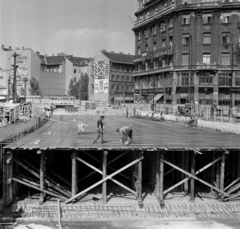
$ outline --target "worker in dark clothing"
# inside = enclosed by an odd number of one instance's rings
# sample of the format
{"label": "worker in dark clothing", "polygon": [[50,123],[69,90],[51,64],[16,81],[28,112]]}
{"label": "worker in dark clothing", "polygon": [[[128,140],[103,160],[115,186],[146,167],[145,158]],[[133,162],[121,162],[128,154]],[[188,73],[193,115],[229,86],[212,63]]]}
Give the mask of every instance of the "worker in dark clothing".
{"label": "worker in dark clothing", "polygon": [[97,122],[97,131],[98,135],[96,139],[92,142],[95,143],[98,141],[98,140],[101,135],[101,144],[103,144],[104,143],[103,138],[103,121],[105,117],[104,116],[100,116],[100,118]]}
{"label": "worker in dark clothing", "polygon": [[[120,133],[122,136],[122,140],[121,138],[120,142],[126,145],[129,145],[132,141],[133,143],[133,129],[129,126],[123,126],[125,127],[118,128],[116,131],[116,133]],[[129,138],[130,140],[127,139]]]}

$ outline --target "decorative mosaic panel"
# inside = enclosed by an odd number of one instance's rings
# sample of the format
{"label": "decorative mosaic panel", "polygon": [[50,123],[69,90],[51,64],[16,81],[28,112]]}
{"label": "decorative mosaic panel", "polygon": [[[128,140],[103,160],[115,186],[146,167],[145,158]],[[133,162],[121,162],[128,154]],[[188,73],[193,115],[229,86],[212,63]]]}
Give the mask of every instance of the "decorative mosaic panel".
{"label": "decorative mosaic panel", "polygon": [[95,64],[95,79],[108,79],[109,75],[109,60],[98,60],[100,61],[96,61]]}

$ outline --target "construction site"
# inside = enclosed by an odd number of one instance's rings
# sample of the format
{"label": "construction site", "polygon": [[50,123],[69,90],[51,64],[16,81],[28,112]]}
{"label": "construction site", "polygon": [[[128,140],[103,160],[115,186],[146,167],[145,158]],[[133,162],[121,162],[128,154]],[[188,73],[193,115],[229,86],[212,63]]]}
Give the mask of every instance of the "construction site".
{"label": "construction site", "polygon": [[[3,211],[2,216],[12,214],[18,217],[54,217],[59,217],[60,211],[62,219],[104,219],[125,218],[130,219],[145,218],[154,219],[174,217],[238,217],[240,210],[240,154],[239,135],[208,128],[202,128],[196,125],[191,127],[180,121],[163,121],[137,116],[123,116],[119,110],[119,115],[110,115],[105,112],[104,127],[104,142],[93,143],[97,135],[97,121],[101,115],[60,114],[56,112],[50,117],[44,125],[32,132],[2,147],[2,158],[3,174],[2,195]],[[119,141],[122,135],[115,133],[116,129],[124,126],[131,126],[133,130],[133,142],[128,145],[124,145]],[[78,132],[78,124],[79,120],[86,125],[85,131]]]}

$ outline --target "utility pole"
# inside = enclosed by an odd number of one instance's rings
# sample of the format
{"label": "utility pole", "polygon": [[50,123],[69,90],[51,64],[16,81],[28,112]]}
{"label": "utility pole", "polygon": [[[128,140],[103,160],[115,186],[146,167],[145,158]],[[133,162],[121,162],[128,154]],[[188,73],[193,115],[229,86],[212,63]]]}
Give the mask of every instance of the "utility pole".
{"label": "utility pole", "polygon": [[15,52],[13,53],[14,61],[13,65],[12,65],[14,69],[12,70],[14,70],[13,79],[13,103],[16,103],[17,101],[17,84],[16,75],[18,66],[16,64],[16,57],[20,55]]}
{"label": "utility pole", "polygon": [[191,56],[192,52],[192,37],[190,33],[189,38],[189,82],[190,80],[189,85],[189,97],[191,105],[191,113],[192,115],[193,107],[194,107],[193,104],[193,97],[192,84],[193,80],[192,79],[191,62],[192,54]]}
{"label": "utility pole", "polygon": [[234,53],[233,38],[233,34],[231,34],[231,47],[232,51],[231,56],[231,73],[230,88],[230,96],[229,111],[229,121],[232,115],[232,110],[233,106],[232,99],[233,96],[232,95],[233,79],[233,63]]}

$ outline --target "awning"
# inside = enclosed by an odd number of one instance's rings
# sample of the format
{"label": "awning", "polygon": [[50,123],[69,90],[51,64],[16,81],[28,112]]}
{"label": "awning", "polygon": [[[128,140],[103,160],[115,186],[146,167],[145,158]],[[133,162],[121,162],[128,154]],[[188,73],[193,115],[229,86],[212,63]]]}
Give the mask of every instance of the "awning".
{"label": "awning", "polygon": [[155,94],[154,101],[160,100],[159,99],[164,95],[162,94],[157,94],[156,96]]}

